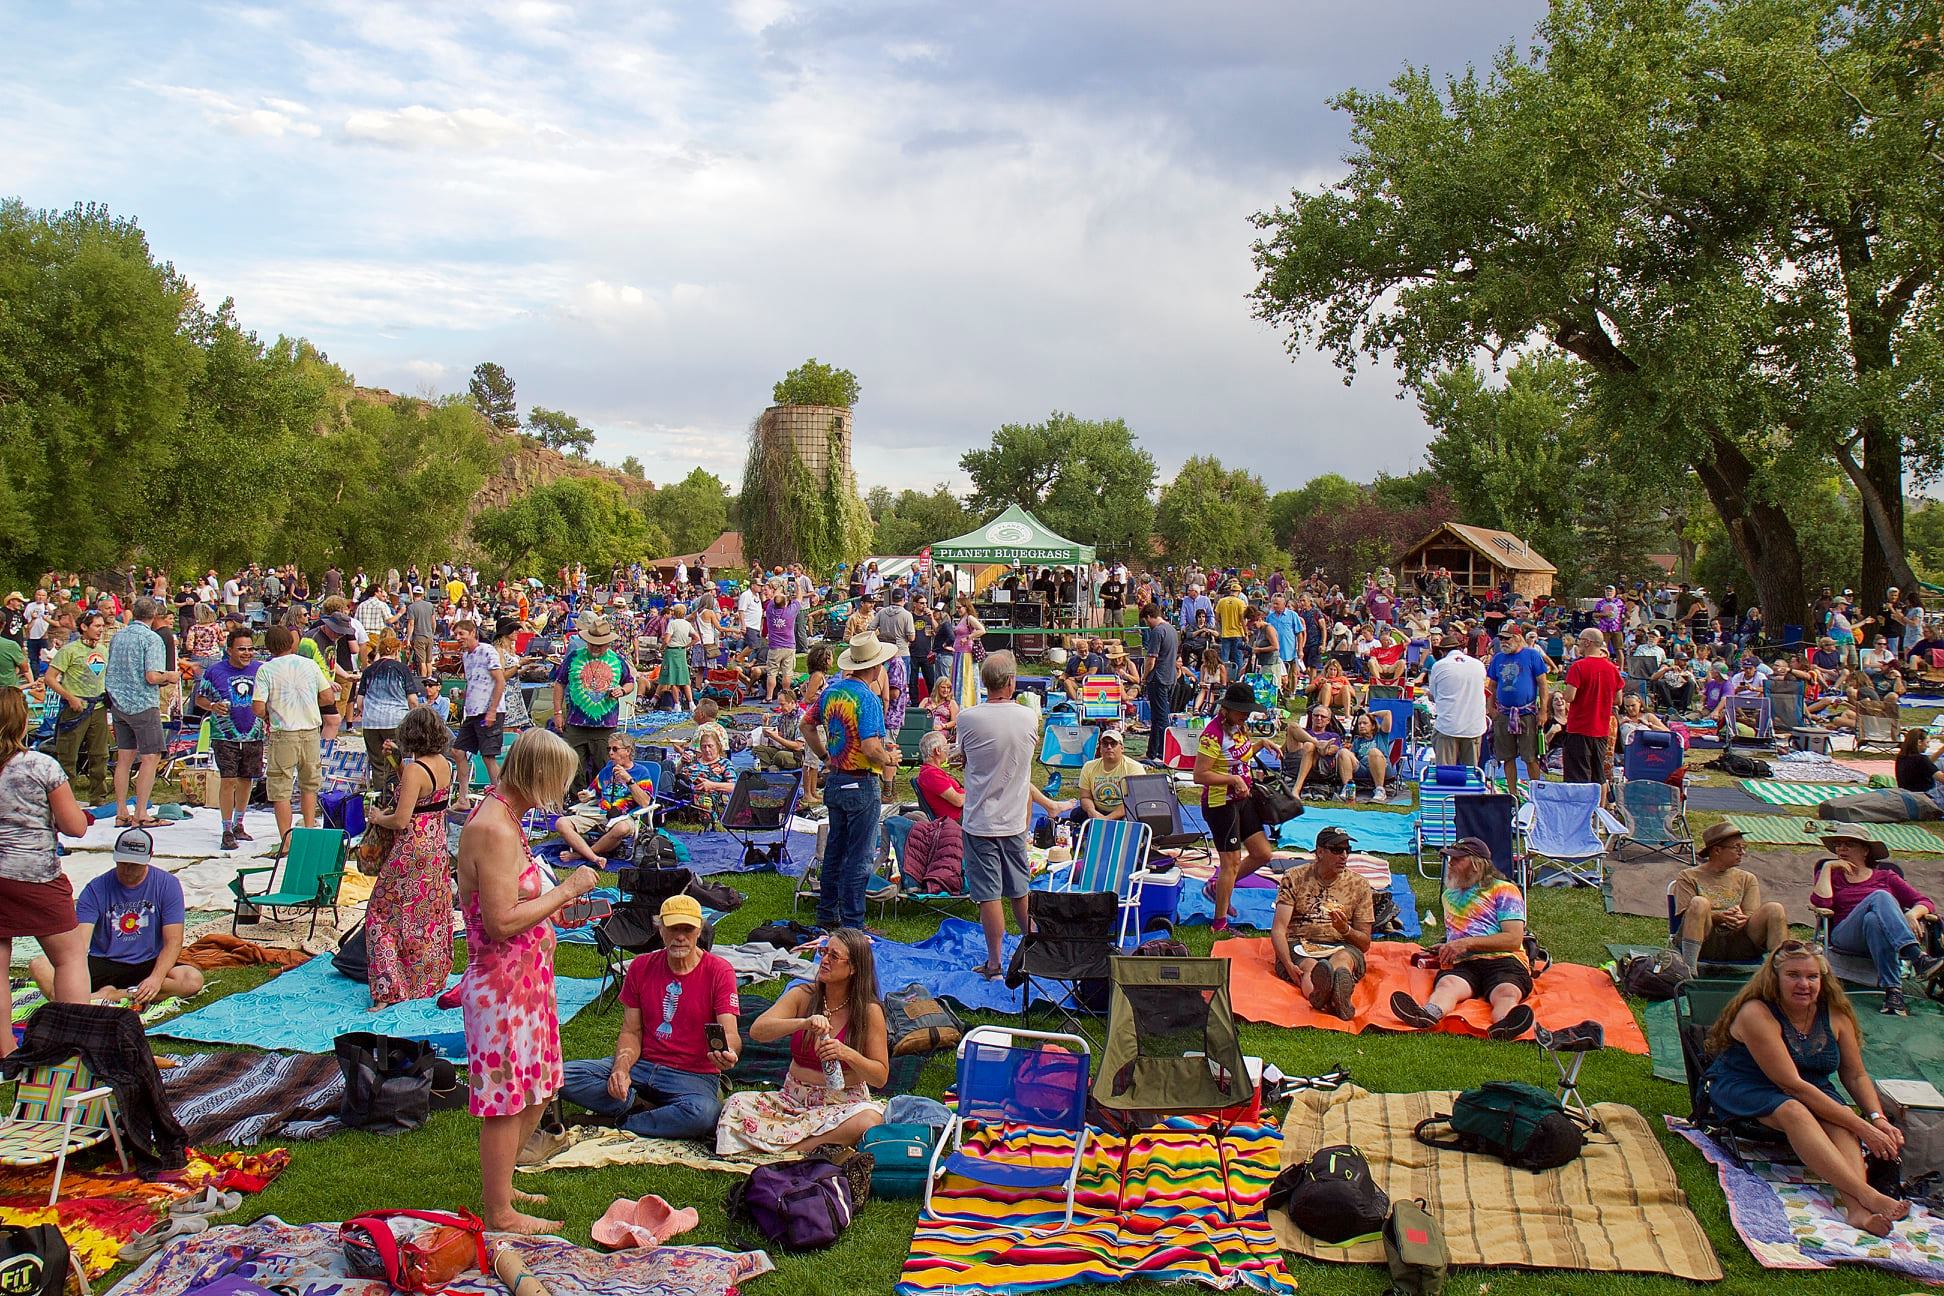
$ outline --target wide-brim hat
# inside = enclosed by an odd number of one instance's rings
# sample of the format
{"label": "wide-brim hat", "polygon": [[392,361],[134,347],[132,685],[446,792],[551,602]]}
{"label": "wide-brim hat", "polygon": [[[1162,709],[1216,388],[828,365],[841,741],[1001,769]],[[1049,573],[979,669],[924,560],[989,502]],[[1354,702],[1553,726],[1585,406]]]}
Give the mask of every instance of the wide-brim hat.
{"label": "wide-brim hat", "polygon": [[581,620],[578,629],[579,636],[586,645],[593,647],[604,646],[613,642],[616,636],[616,632],[612,623],[608,618],[597,614],[587,616]]}
{"label": "wide-brim hat", "polygon": [[1719,821],[1707,826],[1703,831],[1696,852],[1703,856],[1709,855],[1712,849],[1729,841],[1744,838],[1744,832],[1727,821]]}
{"label": "wide-brim hat", "polygon": [[1218,704],[1221,710],[1247,715],[1259,713],[1264,709],[1258,704],[1254,691],[1248,684],[1238,681],[1227,685]]}
{"label": "wide-brim hat", "polygon": [[1835,851],[1839,843],[1860,843],[1867,847],[1867,857],[1872,864],[1888,857],[1888,850],[1886,845],[1867,836],[1861,829],[1853,827],[1840,827],[1820,838],[1821,843],[1830,850]]}
{"label": "wide-brim hat", "polygon": [[892,658],[901,655],[901,650],[895,645],[883,642],[874,631],[866,631],[850,639],[846,648],[837,661],[838,670],[849,673],[862,672],[883,664]]}

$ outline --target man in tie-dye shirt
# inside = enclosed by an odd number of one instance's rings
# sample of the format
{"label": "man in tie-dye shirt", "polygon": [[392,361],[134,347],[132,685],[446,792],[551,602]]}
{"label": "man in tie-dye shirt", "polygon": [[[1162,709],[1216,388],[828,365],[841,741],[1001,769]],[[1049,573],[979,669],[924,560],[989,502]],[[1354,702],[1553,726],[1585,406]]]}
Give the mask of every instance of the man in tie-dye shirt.
{"label": "man in tie-dye shirt", "polygon": [[864,920],[864,899],[880,812],[879,769],[897,764],[897,750],[888,740],[882,696],[886,663],[900,653],[894,645],[883,643],[873,631],[852,638],[837,664],[844,677],[826,685],[811,715],[815,727],[806,730],[806,742],[826,766],[824,801],[829,816],[817,913],[819,925],[829,931],[840,926],[862,929]]}
{"label": "man in tie-dye shirt", "polygon": [[1524,949],[1527,916],[1524,898],[1518,887],[1495,872],[1489,847],[1481,838],[1465,837],[1443,851],[1447,871],[1442,908],[1447,939],[1437,950],[1439,969],[1430,999],[1422,1004],[1402,990],[1392,995],[1390,1009],[1404,1025],[1420,1029],[1433,1029],[1445,1015],[1468,997],[1487,999],[1493,1021],[1486,1034],[1498,1040],[1514,1040],[1532,1027],[1535,1015],[1525,1001],[1534,987]]}

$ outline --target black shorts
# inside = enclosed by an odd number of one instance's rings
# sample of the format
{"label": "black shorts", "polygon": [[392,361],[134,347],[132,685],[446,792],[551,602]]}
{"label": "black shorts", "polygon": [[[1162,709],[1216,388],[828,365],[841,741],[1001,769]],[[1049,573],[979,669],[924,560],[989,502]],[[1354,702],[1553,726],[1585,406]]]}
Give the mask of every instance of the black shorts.
{"label": "black shorts", "polygon": [[212,743],[212,751],[217,771],[221,779],[257,779],[263,777],[265,766],[265,745],[263,741],[246,742],[215,739]]}
{"label": "black shorts", "polygon": [[483,716],[469,716],[463,719],[457,731],[452,745],[455,750],[477,754],[485,758],[497,759],[501,753],[504,733],[504,715],[495,715],[489,719]]}
{"label": "black shorts", "polygon": [[1440,970],[1439,977],[1456,976],[1466,981],[1474,997],[1488,998],[1498,986],[1510,984],[1518,987],[1522,999],[1529,996],[1533,988],[1530,972],[1521,961],[1513,958],[1494,957],[1462,961],[1449,968]]}
{"label": "black shorts", "polygon": [[1221,806],[1204,807],[1204,814],[1214,846],[1218,852],[1235,853],[1242,851],[1249,838],[1265,831],[1252,798],[1243,797]]}
{"label": "black shorts", "polygon": [[1566,733],[1561,741],[1563,780],[1570,783],[1605,783],[1607,776],[1607,751],[1605,741],[1594,736]]}
{"label": "black shorts", "polygon": [[153,972],[156,960],[152,959],[139,963],[125,963],[89,954],[88,961],[91,989],[100,989],[109,987],[128,988],[136,986]]}

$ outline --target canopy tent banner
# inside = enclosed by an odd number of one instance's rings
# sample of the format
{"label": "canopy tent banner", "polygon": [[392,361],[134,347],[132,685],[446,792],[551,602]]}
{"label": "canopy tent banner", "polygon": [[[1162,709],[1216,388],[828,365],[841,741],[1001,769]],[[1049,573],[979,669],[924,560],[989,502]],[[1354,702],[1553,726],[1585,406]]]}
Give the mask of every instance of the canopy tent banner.
{"label": "canopy tent banner", "polygon": [[997,517],[972,532],[931,546],[931,556],[934,562],[954,564],[977,563],[1018,563],[1032,565],[1069,565],[1092,562],[1097,554],[1094,547],[1073,542],[1057,535],[1032,515],[1016,505],[1011,505]]}

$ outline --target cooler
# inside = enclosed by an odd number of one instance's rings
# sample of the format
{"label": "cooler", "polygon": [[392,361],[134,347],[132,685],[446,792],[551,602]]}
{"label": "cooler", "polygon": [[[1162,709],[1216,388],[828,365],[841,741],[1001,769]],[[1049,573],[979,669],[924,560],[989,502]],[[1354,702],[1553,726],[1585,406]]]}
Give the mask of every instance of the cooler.
{"label": "cooler", "polygon": [[1175,866],[1164,869],[1144,869],[1133,875],[1141,884],[1137,924],[1137,941],[1140,933],[1145,933],[1155,919],[1165,920],[1172,928],[1184,880],[1183,872]]}
{"label": "cooler", "polygon": [[1245,1124],[1258,1122],[1261,1117],[1261,1084],[1265,1061],[1259,1057],[1245,1055],[1244,1060],[1249,1086],[1249,1096],[1247,1101],[1230,1108],[1224,1109],[1219,1113],[1220,1118],[1226,1121]]}

